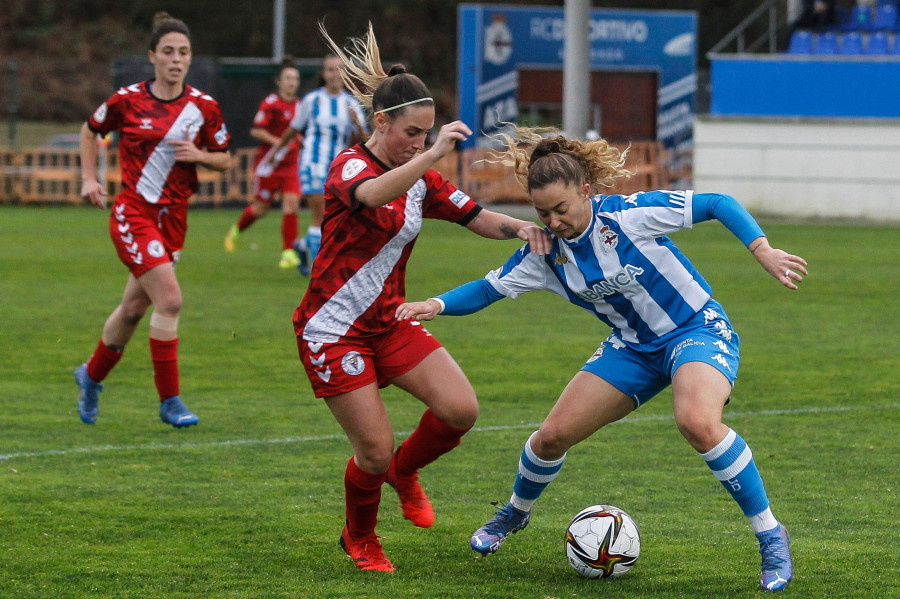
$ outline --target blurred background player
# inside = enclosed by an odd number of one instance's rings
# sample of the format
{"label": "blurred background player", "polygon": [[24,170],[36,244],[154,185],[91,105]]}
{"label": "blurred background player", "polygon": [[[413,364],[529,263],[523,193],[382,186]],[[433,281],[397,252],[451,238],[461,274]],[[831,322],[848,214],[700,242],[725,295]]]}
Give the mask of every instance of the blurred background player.
{"label": "blurred background player", "polygon": [[88,361],[76,369],[75,378],[80,390],[78,408],[82,422],[94,424],[98,414],[98,397],[102,382],[118,361],[149,306],[154,308],[149,324],[149,344],[162,421],[178,428],[197,424],[198,418],[180,400],[177,345],[177,326],[183,298],[173,267],[180,257],[187,226],[188,199],[197,189],[197,164],[219,171],[227,170],[231,161],[228,145],[230,139],[219,106],[213,98],[184,83],[193,57],[188,26],[164,13],[157,13],[149,47],[149,56],[156,78],[120,89],[98,108],[81,129],[80,144],[83,183],[80,196],[105,209],[106,191],[97,176],[98,137],[119,130],[119,152],[123,190],[115,197],[108,228],[119,257],[130,271],[121,302],[106,320],[98,345]]}
{"label": "blurred background player", "polygon": [[548,131],[520,128],[515,138],[504,136],[508,149],[502,162],[512,164],[538,215],[553,236],[552,250],[543,257],[521,247],[504,265],[483,278],[426,301],[401,305],[396,314],[400,321],[433,319],[437,314],[461,315],[473,313],[504,297],[515,298],[528,291],[551,290],[606,323],[613,331],[566,387],[544,421],[524,444],[510,502],[471,536],[472,549],[484,555],[496,552],[508,535],[528,526],[534,502],[560,471],[568,450],[606,425],[623,418],[671,384],[675,419],[680,432],[707,464],[749,520],[760,543],[762,589],[780,592],[793,577],[788,530],[775,519],[751,450],[742,437],[722,422],[723,407],[729,401],[739,365],[739,341],[721,304],[712,298],[712,288],[666,235],[715,218],[739,238],[765,270],[787,288],[796,290],[807,272],[805,259],[771,247],[759,225],[733,197],[720,194],[695,194],[690,191],[658,191],[606,196],[598,193],[626,172],[622,154],[603,139],[587,142],[558,135],[543,137]]}
{"label": "blurred background player", "polygon": [[[426,84],[399,64],[384,73],[371,24],[365,39],[353,39],[346,53],[321,31],[348,71],[348,87],[362,104],[373,111],[373,134],[364,144],[354,145],[337,156],[325,182],[325,216],[321,250],[313,265],[309,287],[293,317],[299,354],[316,397],[322,398],[350,440],[353,452],[345,471],[345,522],[339,542],[360,570],[394,571],[374,531],[384,482],[396,488],[405,517],[421,528],[431,527],[435,519],[432,507],[419,482],[419,470],[455,448],[478,417],[477,397],[462,370],[440,343],[418,323],[398,322],[393,313],[404,299],[406,265],[425,217],[457,223],[482,237],[497,239],[522,238],[539,252],[549,243],[545,232],[534,224],[484,209],[435,171],[432,166],[472,132],[459,120],[442,126],[432,147],[425,149],[425,138],[434,126],[435,106]],[[394,451],[394,434],[379,389],[393,383],[422,402],[426,409],[412,434]]]}
{"label": "blurred background player", "polygon": [[298,171],[299,142],[295,139],[275,152],[270,152],[288,128],[288,124],[295,115],[298,103],[297,93],[300,82],[300,75],[292,57],[286,57],[282,62],[275,80],[277,92],[268,95],[262,102],[255,116],[249,135],[260,142],[254,164],[254,200],[242,213],[236,223],[232,225],[224,241],[225,250],[233,253],[238,236],[258,219],[266,215],[275,199],[280,196],[282,208],[282,250],[279,267],[285,269],[297,267],[300,263],[300,257],[294,247],[298,233],[298,214],[301,188]]}
{"label": "blurred background player", "polygon": [[343,66],[339,57],[327,54],[323,61],[321,72],[322,86],[304,96],[289,128],[275,147],[277,152],[299,133],[303,136],[299,168],[300,179],[303,196],[311,211],[311,223],[304,238],[293,247],[301,258],[301,274],[309,275],[309,267],[315,259],[321,243],[321,229],[324,213],[324,185],[331,162],[341,151],[365,138],[367,131],[365,116],[359,101],[344,89],[342,74]]}

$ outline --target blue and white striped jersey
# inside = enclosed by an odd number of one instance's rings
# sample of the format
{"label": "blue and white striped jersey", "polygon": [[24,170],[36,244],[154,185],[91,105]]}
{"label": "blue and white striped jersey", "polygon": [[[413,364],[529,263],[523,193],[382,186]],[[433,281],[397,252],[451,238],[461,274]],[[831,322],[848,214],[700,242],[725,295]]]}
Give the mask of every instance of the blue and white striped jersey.
{"label": "blue and white striped jersey", "polygon": [[530,253],[528,245],[524,246],[501,267],[484,277],[494,290],[510,298],[534,290],[549,290],[590,312],[613,329],[613,333],[624,341],[635,344],[651,344],[682,325],[703,308],[711,296],[711,287],[683,254],[665,235],[693,226],[693,192],[660,190],[627,195],[597,196],[591,199],[593,214],[591,225],[576,240],[553,238],[553,249],[545,257]]}
{"label": "blue and white striped jersey", "polygon": [[359,101],[344,89],[338,95],[331,95],[323,87],[310,92],[304,96],[290,124],[291,128],[304,134],[300,157],[301,168],[310,167],[314,176],[324,180],[331,162],[340,152],[347,148],[356,126],[350,112],[355,112],[358,123],[365,127],[365,116]]}

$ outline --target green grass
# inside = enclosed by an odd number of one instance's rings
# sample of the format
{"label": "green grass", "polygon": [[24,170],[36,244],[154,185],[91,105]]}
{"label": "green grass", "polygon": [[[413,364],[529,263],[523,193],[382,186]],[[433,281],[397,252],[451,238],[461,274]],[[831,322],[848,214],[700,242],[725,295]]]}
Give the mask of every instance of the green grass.
{"label": "green grass", "polygon": [[[568,380],[608,333],[601,324],[551,294],[531,294],[465,318],[442,318],[428,325],[461,364],[480,396],[481,416],[460,447],[425,470],[422,479],[439,516],[432,530],[414,529],[399,513],[393,491],[385,489],[378,530],[398,571],[390,576],[358,573],[336,544],[343,519],[342,474],[351,449],[327,409],[312,396],[297,356],[290,317],[305,289],[305,280],[277,268],[280,218],[272,214],[242,236],[238,253],[226,256],[220,244],[237,211],[194,210],[179,277],[185,297],[179,332],[182,396],[201,418],[200,426],[178,431],[159,422],[144,322],[118,367],[105,382],[99,422],[87,427],[78,420],[72,370],[87,358],[127,279],[106,234],[107,215],[94,209],[2,207],[0,216],[0,597],[31,598],[329,597],[414,598],[709,598],[758,596],[758,555],[750,528],[725,491],[678,433],[671,418],[671,394],[663,393],[636,413],[573,448],[559,477],[537,504],[531,525],[494,556],[479,559],[468,547],[468,537],[492,512],[489,500],[507,500],[521,447]],[[776,514],[792,531],[796,573],[784,597],[900,597],[900,536],[897,531],[900,394],[897,294],[900,289],[898,229],[767,223],[772,243],[809,259],[811,273],[798,293],[785,290],[718,224],[704,224],[674,237],[712,284],[743,340],[741,373],[725,420],[751,443]],[[579,579],[564,561],[562,538],[567,520],[585,506],[603,502],[626,508],[642,529],[643,553],[632,573],[613,581]],[[518,245],[484,240],[446,223],[428,223],[409,264],[409,298],[423,298],[482,275],[502,262]],[[401,392],[390,388],[383,394],[399,437],[414,428],[423,406]]]}

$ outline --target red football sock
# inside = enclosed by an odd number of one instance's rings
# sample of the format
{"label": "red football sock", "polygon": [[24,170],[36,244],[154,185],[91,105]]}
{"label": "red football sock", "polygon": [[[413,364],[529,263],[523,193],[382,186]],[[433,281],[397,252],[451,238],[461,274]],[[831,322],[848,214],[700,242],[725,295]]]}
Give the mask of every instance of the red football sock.
{"label": "red football sock", "polygon": [[124,350],[118,352],[110,348],[103,342],[101,338],[94,352],[89,359],[87,363],[87,372],[89,377],[96,382],[100,382],[105,379],[121,358]]}
{"label": "red football sock", "polygon": [[431,410],[426,410],[421,419],[419,424],[407,440],[403,442],[394,457],[395,463],[395,470],[399,476],[409,476],[459,445],[462,437],[469,429],[457,429],[437,418]]}
{"label": "red football sock", "polygon": [[239,231],[243,231],[247,228],[257,220],[257,216],[253,212],[253,206],[251,205],[246,207],[239,218],[237,222],[237,227]]}
{"label": "red football sock", "polygon": [[297,238],[298,232],[298,227],[297,214],[283,214],[281,230],[283,241],[283,250],[292,248],[294,242]]}
{"label": "red football sock", "polygon": [[344,481],[345,485],[346,517],[348,530],[351,537],[358,539],[373,533],[377,522],[377,516],[381,495],[381,488],[386,479],[386,473],[372,474],[364,471],[357,466],[353,457],[351,457],[346,468]]}
{"label": "red football sock", "polygon": [[154,379],[161,402],[171,397],[179,395],[179,375],[177,357],[177,351],[178,339],[163,341],[151,337],[149,340],[151,357],[154,371]]}

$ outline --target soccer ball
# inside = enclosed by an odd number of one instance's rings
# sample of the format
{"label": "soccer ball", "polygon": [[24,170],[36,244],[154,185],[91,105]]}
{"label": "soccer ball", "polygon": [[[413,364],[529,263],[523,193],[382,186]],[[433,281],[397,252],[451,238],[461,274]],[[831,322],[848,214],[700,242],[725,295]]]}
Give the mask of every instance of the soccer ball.
{"label": "soccer ball", "polygon": [[600,578],[621,576],[630,570],[638,559],[640,552],[640,536],[637,526],[628,514],[615,506],[605,505],[594,505],[579,512],[572,520],[566,529],[565,547],[568,563],[582,576],[588,578]]}

